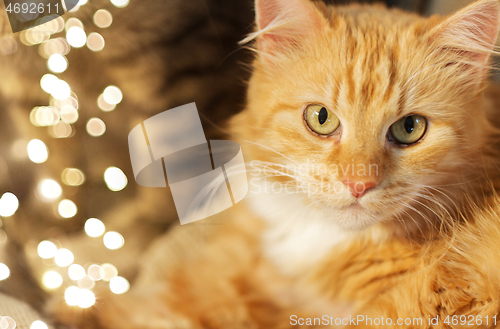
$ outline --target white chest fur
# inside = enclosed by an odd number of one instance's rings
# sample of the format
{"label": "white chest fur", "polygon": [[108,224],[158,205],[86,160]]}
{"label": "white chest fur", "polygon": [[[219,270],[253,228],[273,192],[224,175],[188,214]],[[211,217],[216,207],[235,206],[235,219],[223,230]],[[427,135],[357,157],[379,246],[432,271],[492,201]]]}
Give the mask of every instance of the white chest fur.
{"label": "white chest fur", "polygon": [[337,244],[348,239],[351,233],[344,230],[334,223],[326,220],[322,212],[308,205],[303,194],[271,193],[260,193],[255,195],[250,194],[247,201],[253,210],[265,221],[268,226],[262,237],[263,253],[285,274],[292,275],[299,274],[309,268],[332,251]]}

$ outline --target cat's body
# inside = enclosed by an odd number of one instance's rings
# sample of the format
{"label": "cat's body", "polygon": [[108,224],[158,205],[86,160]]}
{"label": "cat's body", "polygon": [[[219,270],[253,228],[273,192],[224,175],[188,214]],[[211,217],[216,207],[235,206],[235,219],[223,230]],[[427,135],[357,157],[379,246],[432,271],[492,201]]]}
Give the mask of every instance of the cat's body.
{"label": "cat's body", "polygon": [[[121,297],[102,293],[92,311],[84,314],[55,307],[55,312],[62,322],[77,322],[83,327],[122,328],[268,328],[317,327],[321,325],[333,325],[371,328],[386,327],[390,317],[393,327],[418,328],[447,328],[446,316],[474,316],[473,327],[496,327],[494,317],[500,310],[500,210],[495,190],[498,180],[499,153],[494,148],[498,139],[494,110],[498,110],[498,86],[483,92],[485,71],[500,24],[500,4],[494,0],[484,0],[447,19],[435,17],[428,19],[380,7],[355,6],[339,8],[316,6],[304,0],[258,0],[257,7],[257,57],[249,86],[247,108],[232,121],[233,138],[243,147],[251,190],[246,200],[222,214],[224,225],[208,226],[197,224],[176,227],[151,247],[132,290]],[[379,320],[344,323],[351,315]],[[422,123],[427,125],[418,138],[412,139]],[[407,136],[395,127],[402,119]],[[323,129],[332,122],[332,130],[326,134]],[[307,111],[319,104],[312,117]],[[307,318],[323,320],[308,323]]]}

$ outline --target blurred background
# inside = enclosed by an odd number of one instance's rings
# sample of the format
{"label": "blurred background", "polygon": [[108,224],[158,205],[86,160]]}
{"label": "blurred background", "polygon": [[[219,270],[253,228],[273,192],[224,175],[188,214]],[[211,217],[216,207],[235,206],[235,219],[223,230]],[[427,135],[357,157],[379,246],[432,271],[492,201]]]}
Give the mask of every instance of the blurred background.
{"label": "blurred background", "polygon": [[[78,295],[82,290],[90,291],[97,286],[108,286],[114,293],[125,293],[134,280],[145,251],[154,240],[178,222],[169,189],[145,188],[135,184],[129,158],[127,136],[133,127],[154,114],[195,101],[201,115],[207,139],[225,138],[225,121],[243,108],[245,100],[245,84],[250,72],[251,53],[236,44],[253,29],[253,0],[150,0],[81,0],[73,11],[42,26],[14,34],[10,32],[5,9],[0,1],[0,290],[0,317],[12,311],[12,297],[43,313],[44,303],[51,294],[65,296],[66,302],[83,308],[92,306],[92,295]],[[385,4],[426,15],[450,13],[473,1],[467,0],[387,0]],[[27,328],[33,316],[17,326]],[[349,0],[340,0],[327,3],[348,4]],[[202,222],[189,225],[209,225],[218,223]]]}

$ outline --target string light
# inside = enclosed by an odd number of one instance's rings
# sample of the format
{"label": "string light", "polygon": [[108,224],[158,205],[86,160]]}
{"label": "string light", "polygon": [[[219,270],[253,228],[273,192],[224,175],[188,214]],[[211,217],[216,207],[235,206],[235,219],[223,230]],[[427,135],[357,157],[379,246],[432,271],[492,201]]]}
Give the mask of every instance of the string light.
{"label": "string light", "polygon": [[95,218],[89,218],[86,222],[84,228],[85,231],[88,236],[93,237],[98,237],[104,234],[105,230],[105,225],[99,219]]}
{"label": "string light", "polygon": [[6,279],[10,276],[10,270],[6,264],[0,263],[0,281],[2,281]]}
{"label": "string light", "polygon": [[115,250],[119,249],[123,246],[125,241],[123,237],[120,233],[112,231],[111,232],[107,232],[104,236],[103,240],[105,247],[111,250]]}
{"label": "string light", "polygon": [[31,161],[35,163],[41,163],[45,162],[48,158],[48,150],[45,144],[41,140],[37,139],[34,139],[29,142],[27,146],[27,150],[28,156]]}
{"label": "string light", "polygon": [[111,167],[107,168],[104,174],[104,179],[107,186],[110,190],[115,191],[120,191],[125,188],[128,182],[126,175],[124,174],[122,170],[116,167]]}
{"label": "string light", "polygon": [[5,192],[0,199],[0,216],[3,217],[9,217],[13,215],[17,210],[19,206],[19,202],[17,198],[14,194],[10,192]]}

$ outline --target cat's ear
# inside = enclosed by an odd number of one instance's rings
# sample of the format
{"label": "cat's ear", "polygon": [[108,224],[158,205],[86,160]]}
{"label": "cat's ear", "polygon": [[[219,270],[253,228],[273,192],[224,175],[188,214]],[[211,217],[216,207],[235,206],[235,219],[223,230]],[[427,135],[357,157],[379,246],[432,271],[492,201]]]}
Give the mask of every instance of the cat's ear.
{"label": "cat's ear", "polygon": [[260,52],[265,53],[270,55],[294,50],[310,38],[313,38],[324,30],[327,24],[326,18],[319,8],[309,0],[255,0],[255,6],[256,14],[257,32],[247,39],[257,39],[257,46]]}
{"label": "cat's ear", "polygon": [[448,50],[452,50],[463,62],[477,68],[485,68],[494,49],[495,43],[498,35],[500,23],[500,4],[499,0],[481,0],[466,7],[450,17],[431,31],[431,38]]}

